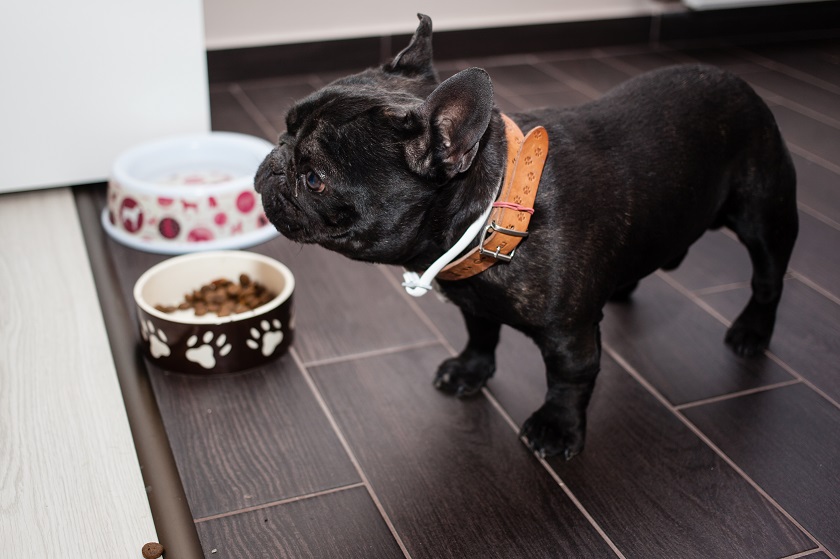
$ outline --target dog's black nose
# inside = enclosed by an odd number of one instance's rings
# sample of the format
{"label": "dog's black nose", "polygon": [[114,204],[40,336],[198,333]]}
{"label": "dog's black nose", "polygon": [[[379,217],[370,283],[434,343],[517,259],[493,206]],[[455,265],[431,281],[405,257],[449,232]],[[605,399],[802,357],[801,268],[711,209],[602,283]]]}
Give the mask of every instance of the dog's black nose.
{"label": "dog's black nose", "polygon": [[278,152],[279,151],[276,147],[272,152],[268,154],[260,165],[256,174],[254,187],[257,192],[262,194],[264,189],[270,184],[276,182],[285,182],[285,175],[284,170],[285,162]]}
{"label": "dog's black nose", "polygon": [[269,156],[268,160],[270,172],[274,175],[283,175],[285,171],[285,160],[279,152],[279,149],[275,149]]}

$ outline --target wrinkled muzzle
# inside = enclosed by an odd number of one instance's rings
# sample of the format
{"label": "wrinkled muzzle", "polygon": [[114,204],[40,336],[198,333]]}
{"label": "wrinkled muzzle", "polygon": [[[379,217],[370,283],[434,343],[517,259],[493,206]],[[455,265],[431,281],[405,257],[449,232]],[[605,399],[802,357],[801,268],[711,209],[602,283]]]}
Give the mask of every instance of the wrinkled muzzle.
{"label": "wrinkled muzzle", "polygon": [[281,144],[273,149],[266,157],[261,164],[256,174],[254,187],[256,191],[262,195],[267,192],[273,186],[281,187],[285,185],[288,175],[288,171],[287,167],[289,162],[290,150],[287,145]]}

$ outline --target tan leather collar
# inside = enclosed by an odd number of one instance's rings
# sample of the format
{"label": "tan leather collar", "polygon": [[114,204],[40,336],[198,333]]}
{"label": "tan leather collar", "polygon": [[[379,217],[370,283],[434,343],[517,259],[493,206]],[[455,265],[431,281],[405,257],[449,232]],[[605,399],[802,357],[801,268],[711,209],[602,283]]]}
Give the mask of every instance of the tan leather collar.
{"label": "tan leather collar", "polygon": [[468,278],[481,272],[500,261],[507,262],[511,260],[518,245],[528,234],[528,227],[541,175],[548,152],[548,134],[542,126],[538,126],[525,135],[511,119],[502,114],[505,125],[508,148],[508,157],[504,182],[499,196],[488,219],[483,241],[475,248],[462,257],[443,268],[435,278],[439,280],[456,280]]}

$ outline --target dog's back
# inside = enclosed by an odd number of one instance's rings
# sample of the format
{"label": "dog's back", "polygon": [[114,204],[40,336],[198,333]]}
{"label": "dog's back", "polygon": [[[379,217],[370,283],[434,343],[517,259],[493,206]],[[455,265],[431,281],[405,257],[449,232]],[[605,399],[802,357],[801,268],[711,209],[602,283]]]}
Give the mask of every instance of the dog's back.
{"label": "dog's back", "polygon": [[[726,225],[742,236],[745,221],[763,221],[764,206],[784,206],[784,216],[770,217],[782,227],[795,228],[795,170],[770,110],[749,85],[733,74],[709,66],[693,65],[670,67],[646,73],[615,88],[597,101],[568,109],[544,109],[513,115],[524,129],[540,123],[548,128],[552,143],[551,155],[545,170],[532,227],[532,235],[540,237],[540,228],[564,223],[563,249],[593,260],[604,254],[619,285],[631,283],[661,267],[672,267],[707,229]],[[599,219],[582,219],[577,213],[588,207]]]}

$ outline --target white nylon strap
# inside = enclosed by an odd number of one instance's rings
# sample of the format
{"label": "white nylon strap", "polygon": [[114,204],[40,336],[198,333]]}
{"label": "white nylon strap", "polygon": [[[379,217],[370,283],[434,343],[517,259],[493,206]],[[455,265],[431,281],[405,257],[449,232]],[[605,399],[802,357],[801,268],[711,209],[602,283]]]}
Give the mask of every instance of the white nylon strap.
{"label": "white nylon strap", "polygon": [[421,276],[414,272],[403,272],[404,281],[402,285],[406,288],[407,293],[415,297],[419,297],[433,289],[431,282],[434,278],[444,267],[457,258],[460,253],[471,243],[486,226],[486,222],[493,208],[492,201],[483,214],[474,222],[470,226],[458,241],[445,253],[430,266]]}

